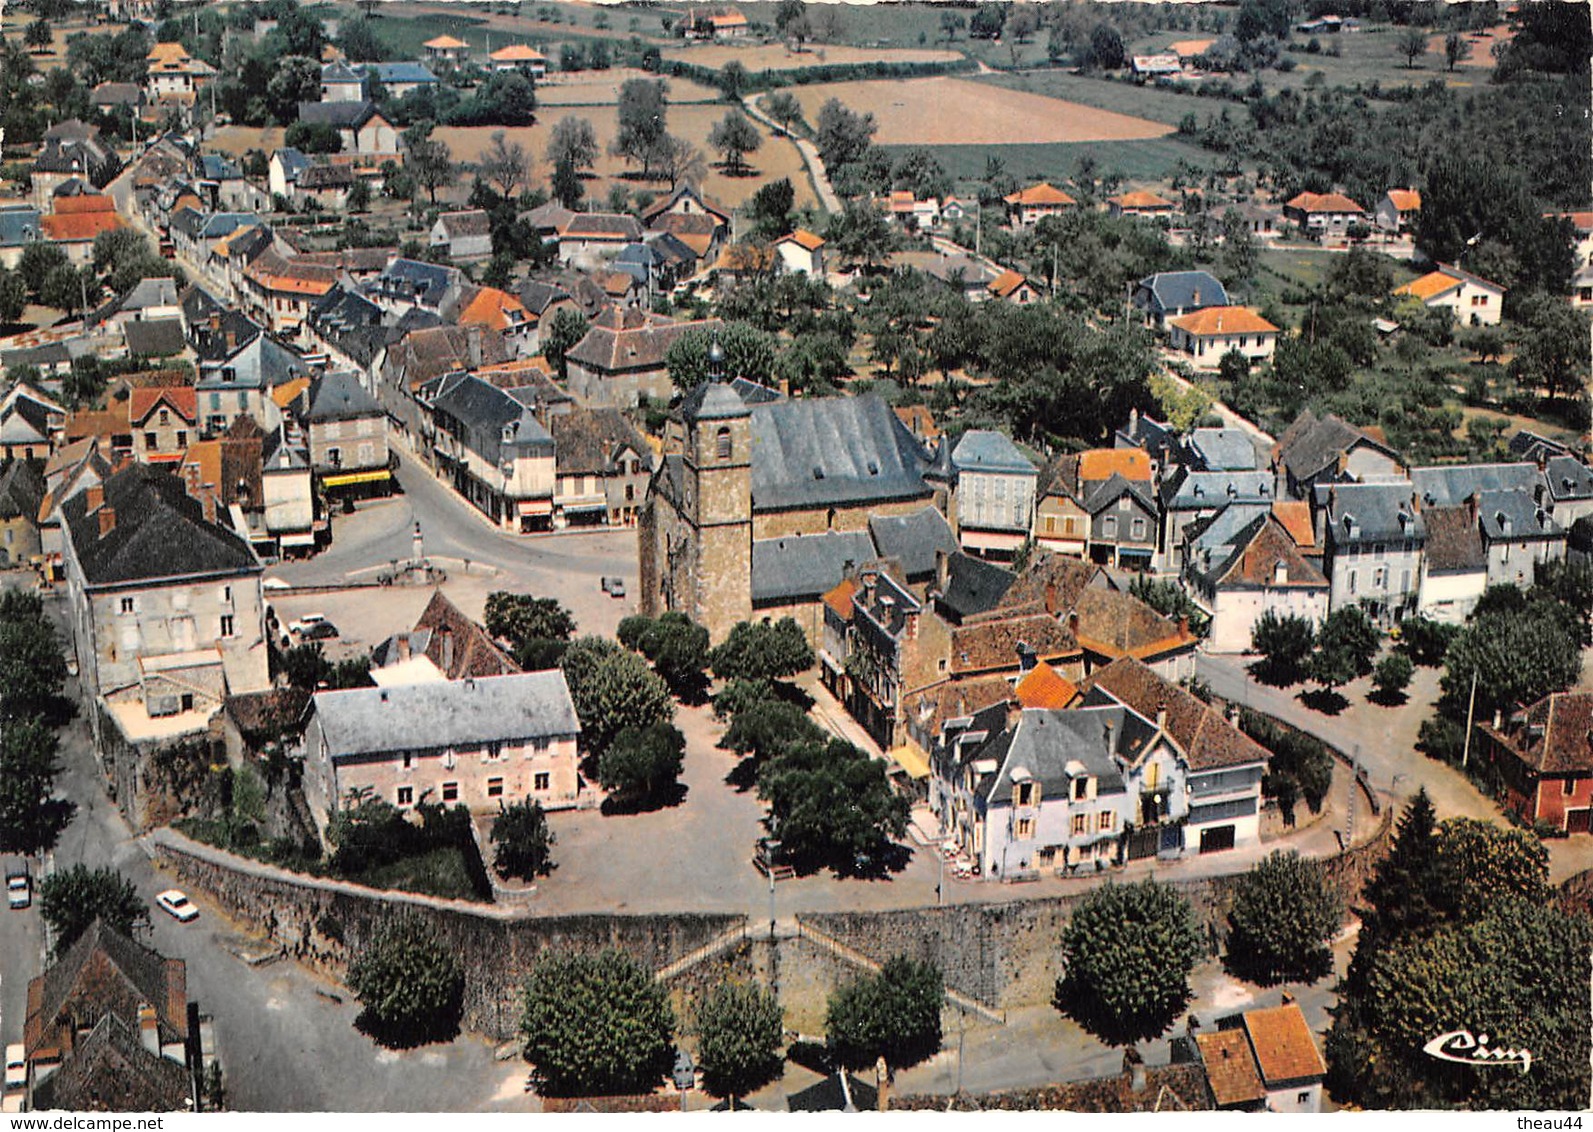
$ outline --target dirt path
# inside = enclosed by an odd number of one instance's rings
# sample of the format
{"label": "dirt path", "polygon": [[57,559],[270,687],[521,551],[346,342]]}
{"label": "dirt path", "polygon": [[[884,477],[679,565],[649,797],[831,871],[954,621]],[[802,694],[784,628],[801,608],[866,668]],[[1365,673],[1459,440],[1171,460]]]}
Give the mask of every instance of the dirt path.
{"label": "dirt path", "polygon": [[811,183],[821,206],[826,212],[837,214],[844,211],[844,206],[830,183],[824,163],[812,141],[791,135],[771,119],[762,109],[758,96],[744,102],[745,108],[750,115],[770,128],[777,138],[785,137],[794,143],[802,158]]}

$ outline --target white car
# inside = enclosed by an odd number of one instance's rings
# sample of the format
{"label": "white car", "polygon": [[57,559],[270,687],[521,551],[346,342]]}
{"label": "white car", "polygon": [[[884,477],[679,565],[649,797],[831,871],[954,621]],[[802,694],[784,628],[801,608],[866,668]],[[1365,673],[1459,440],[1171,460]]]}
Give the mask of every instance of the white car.
{"label": "white car", "polygon": [[27,1080],[27,1068],[23,1043],[13,1043],[5,1047],[4,1091],[7,1095],[25,1091]]}
{"label": "white car", "polygon": [[167,890],[158,894],[155,899],[157,905],[180,922],[187,923],[198,917],[200,911],[188,899],[185,894],[178,890]]}

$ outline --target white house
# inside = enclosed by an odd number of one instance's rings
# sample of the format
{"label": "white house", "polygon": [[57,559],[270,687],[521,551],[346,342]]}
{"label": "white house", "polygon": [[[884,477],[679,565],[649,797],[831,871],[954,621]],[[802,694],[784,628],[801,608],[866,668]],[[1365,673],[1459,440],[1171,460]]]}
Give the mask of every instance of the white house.
{"label": "white house", "polygon": [[1328,614],[1330,584],[1319,568],[1305,556],[1284,527],[1270,512],[1264,512],[1260,518],[1249,523],[1228,546],[1202,550],[1186,567],[1186,576],[1196,597],[1212,616],[1207,648],[1216,653],[1239,653],[1249,651],[1254,624],[1268,611],[1280,617],[1297,616],[1317,624]]}
{"label": "white house", "polygon": [[1421,194],[1415,189],[1389,189],[1375,208],[1375,223],[1378,230],[1391,234],[1397,234],[1409,232],[1421,209]]}
{"label": "white house", "polygon": [[1453,314],[1457,325],[1497,325],[1501,320],[1505,288],[1456,267],[1439,264],[1436,270],[1396,288],[1393,293],[1396,298],[1410,296],[1420,300],[1428,309],[1449,309]]}
{"label": "white house", "polygon": [[799,229],[781,238],[774,245],[780,261],[780,270],[784,273],[800,273],[822,278],[824,274],[823,248],[826,241],[821,237],[804,229]]}
{"label": "white house", "polygon": [[1216,369],[1229,351],[1237,351],[1253,362],[1270,359],[1275,350],[1280,329],[1246,307],[1222,306],[1206,308],[1166,320],[1170,347],[1189,356],[1197,368]]}

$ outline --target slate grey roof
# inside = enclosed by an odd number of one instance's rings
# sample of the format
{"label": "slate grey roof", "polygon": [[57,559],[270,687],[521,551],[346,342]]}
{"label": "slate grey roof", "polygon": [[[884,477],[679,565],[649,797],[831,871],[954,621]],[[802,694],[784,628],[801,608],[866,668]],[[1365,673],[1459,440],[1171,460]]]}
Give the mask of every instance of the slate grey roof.
{"label": "slate grey roof", "polygon": [[1150,457],[1159,462],[1164,459],[1168,451],[1176,445],[1177,437],[1167,425],[1142,414],[1133,414],[1123,427],[1114,433],[1114,448],[1135,447],[1145,450]]}
{"label": "slate grey roof", "polygon": [[809,398],[777,401],[753,407],[751,426],[753,450],[752,496],[754,511],[927,497],[931,491],[923,476],[930,462],[918,442],[876,393],[858,397]]}
{"label": "slate grey roof", "polygon": [[371,292],[385,297],[398,298],[435,307],[441,304],[447,291],[458,277],[458,270],[404,258],[397,258],[370,283]]}
{"label": "slate grey roof", "polygon": [[875,558],[874,544],[866,531],[841,532],[831,531],[823,534],[754,540],[752,546],[751,585],[753,605],[776,604],[799,599],[817,599],[840,582],[847,562],[859,565]]}
{"label": "slate grey roof", "polygon": [[163,276],[143,279],[124,293],[110,300],[93,313],[90,321],[101,322],[116,314],[140,311],[155,307],[175,306],[180,302],[175,279]]}
{"label": "slate grey roof", "polygon": [[1419,510],[1413,512],[1413,489],[1408,481],[1363,484],[1347,483],[1334,485],[1318,484],[1315,489],[1316,507],[1324,513],[1328,540],[1335,546],[1341,546],[1409,539],[1421,542],[1425,540],[1425,522]]}
{"label": "slate grey roof", "polygon": [[323,165],[312,165],[300,172],[296,183],[300,189],[308,191],[320,189],[334,189],[352,186],[357,178],[350,166],[325,164]]}
{"label": "slate grey roof", "polygon": [[1512,456],[1525,460],[1538,460],[1540,456],[1569,455],[1571,450],[1564,443],[1531,431],[1523,429],[1511,437],[1508,443],[1508,450]]}
{"label": "slate grey roof", "polygon": [[1544,508],[1536,504],[1531,495],[1515,491],[1496,491],[1481,494],[1478,505],[1478,514],[1484,539],[1488,542],[1502,542],[1542,539],[1563,539],[1566,531]]}
{"label": "slate grey roof", "polygon": [[1306,409],[1277,442],[1276,457],[1296,483],[1303,483],[1323,473],[1333,466],[1341,455],[1360,445],[1369,445],[1393,457],[1397,457],[1388,446],[1376,440],[1360,429],[1331,414],[1319,419]]}
{"label": "slate grey roof", "polygon": [[[301,356],[279,343],[267,333],[259,333],[238,348],[229,356],[201,364],[200,380],[195,385],[201,391],[247,388],[267,390],[309,373]],[[226,369],[231,369],[233,375],[229,380],[225,375]]]}
{"label": "slate grey roof", "polygon": [[1471,495],[1492,492],[1509,492],[1522,493],[1530,503],[1533,499],[1534,490],[1543,486],[1543,478],[1538,467],[1531,463],[1463,465],[1412,468],[1408,474],[1424,506],[1454,506],[1465,502]]}
{"label": "slate grey roof", "polygon": [[909,581],[918,581],[933,577],[937,567],[937,552],[952,554],[958,550],[957,539],[943,515],[932,505],[905,516],[876,516],[869,519],[869,530],[879,557],[898,561]]}
{"label": "slate grey roof", "polygon": [[1156,516],[1158,512],[1154,501],[1147,493],[1142,484],[1127,479],[1119,473],[1114,472],[1110,477],[1091,490],[1081,504],[1088,513],[1095,515],[1125,494],[1131,497],[1150,515]]}
{"label": "slate grey roof", "polygon": [[968,430],[959,440],[952,452],[951,461],[958,472],[976,471],[1036,475],[1039,470],[1006,435],[992,430]]}
{"label": "slate grey roof", "polygon": [[694,388],[683,400],[679,409],[682,420],[691,421],[732,419],[750,416],[750,410],[747,404],[730,386],[718,381],[707,381]]}
{"label": "slate grey roof", "polygon": [[1027,771],[1029,780],[1040,782],[1041,799],[1070,799],[1070,784],[1076,777],[1089,776],[1097,778],[1097,796],[1125,793],[1126,788],[1120,772],[1107,745],[1106,728],[1109,723],[1114,744],[1121,738],[1125,722],[1138,719],[1121,706],[1059,710],[1023,710],[998,773],[982,785],[981,796],[988,802],[1010,801],[1016,769]]}
{"label": "slate grey roof", "polygon": [[781,400],[785,397],[776,389],[742,377],[736,377],[726,384],[748,405],[757,405]]}
{"label": "slate grey roof", "polygon": [[283,171],[285,179],[290,183],[295,182],[300,174],[312,166],[312,162],[308,156],[296,148],[290,147],[281,147],[273,154]]}
{"label": "slate grey roof", "polygon": [[347,371],[333,371],[313,380],[308,390],[308,405],[303,418],[308,423],[353,420],[383,416],[383,410],[363,387],[354,373]]}
{"label": "slate grey roof", "polygon": [[21,246],[40,238],[41,227],[39,211],[30,206],[0,208],[0,247]]}
{"label": "slate grey roof", "polygon": [[375,114],[374,104],[368,100],[300,103],[298,109],[299,121],[308,124],[323,124],[336,128],[359,128]]}
{"label": "slate grey roof", "polygon": [[[651,455],[650,448],[622,413],[614,408],[587,409],[576,408],[549,418],[548,425],[555,442],[556,471],[560,475],[608,475],[616,471],[614,461],[617,453],[628,450],[650,467]],[[527,390],[534,398],[540,390]]]}
{"label": "slate grey roof", "polygon": [[428,68],[419,62],[409,61],[391,62],[367,64],[365,68],[368,73],[374,73],[379,80],[385,84],[436,84],[439,80]]}
{"label": "slate grey roof", "polygon": [[129,353],[136,357],[171,357],[182,353],[186,347],[181,319],[176,317],[132,321],[123,324],[123,335]]}
{"label": "slate grey roof", "polygon": [[1545,477],[1550,495],[1555,501],[1578,500],[1593,497],[1593,471],[1572,456],[1551,456],[1547,461]]}
{"label": "slate grey roof", "polygon": [[1265,503],[1229,502],[1211,515],[1192,524],[1184,531],[1190,557],[1209,549],[1216,557],[1225,548],[1233,547],[1255,522],[1270,513],[1270,505]]}
{"label": "slate grey roof", "polygon": [[206,522],[200,504],[187,495],[181,479],[143,464],[134,464],[103,481],[103,505],[114,510],[114,525],[102,537],[99,510],[90,511],[86,491],[71,497],[62,506],[64,520],[70,531],[72,548],[89,585],[106,585],[196,575],[260,572],[261,566],[246,540],[227,526]]}
{"label": "slate grey roof", "polygon": [[212,326],[210,313],[197,318],[185,316],[190,336],[201,364],[201,384],[204,378],[205,364],[219,362],[238,353],[251,342],[265,333],[264,328],[240,310],[216,308],[217,323]]}
{"label": "slate grey roof", "polygon": [[528,408],[497,387],[471,374],[444,386],[432,403],[434,413],[450,418],[462,427],[461,441],[495,466],[505,454],[513,456],[523,449],[555,451],[554,439]]}
{"label": "slate grey roof", "polygon": [[1256,448],[1248,436],[1240,430],[1225,428],[1197,428],[1189,436],[1187,444],[1191,454],[1203,471],[1255,470],[1259,465]]}
{"label": "slate grey roof", "polygon": [[944,591],[937,597],[937,604],[944,607],[959,619],[965,618],[994,609],[1017,580],[1017,575],[1010,570],[959,552],[950,555],[948,562],[948,578]]}
{"label": "slate grey roof", "polygon": [[1273,499],[1274,477],[1266,471],[1218,471],[1214,472],[1188,472],[1164,481],[1161,492],[1163,503],[1168,510],[1196,510],[1225,505],[1236,501],[1269,502]]}
{"label": "slate grey roof", "polygon": [[1196,270],[1153,274],[1140,281],[1137,288],[1135,298],[1138,303],[1155,312],[1186,311],[1229,305],[1229,299],[1223,284],[1208,272]]}
{"label": "slate grey roof", "polygon": [[562,671],[544,671],[380,688],[364,688],[316,693],[311,709],[319,719],[334,763],[420,748],[467,747],[493,742],[576,735],[581,730]]}
{"label": "slate grey roof", "polygon": [[11,519],[22,518],[32,521],[36,519],[45,491],[45,484],[42,474],[33,461],[19,459],[11,462],[0,475],[0,519]]}
{"label": "slate grey roof", "polygon": [[549,283],[531,280],[521,284],[518,295],[522,304],[532,313],[541,318],[556,301],[572,299],[563,288]]}
{"label": "slate grey roof", "polygon": [[321,82],[331,84],[347,84],[365,81],[366,75],[350,66],[342,60],[337,60],[329,64],[323,65],[321,72]]}

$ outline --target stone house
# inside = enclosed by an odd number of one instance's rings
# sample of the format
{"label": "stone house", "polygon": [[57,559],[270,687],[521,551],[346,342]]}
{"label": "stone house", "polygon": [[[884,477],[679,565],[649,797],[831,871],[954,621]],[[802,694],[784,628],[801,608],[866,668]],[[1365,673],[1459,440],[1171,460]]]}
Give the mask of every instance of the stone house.
{"label": "stone house", "polygon": [[1190,563],[1184,572],[1193,595],[1212,615],[1206,648],[1219,653],[1247,653],[1256,621],[1268,611],[1282,617],[1299,616],[1314,624],[1322,622],[1328,613],[1329,583],[1315,564],[1303,555],[1282,524],[1268,510],[1255,518],[1226,546],[1206,551],[1199,561]]}
{"label": "stone house", "polygon": [[1351,425],[1332,414],[1319,418],[1305,409],[1278,439],[1272,453],[1272,467],[1278,478],[1277,492],[1280,498],[1285,494],[1310,501],[1315,485],[1345,481],[1366,482],[1404,479],[1405,474],[1401,458],[1381,437]]}
{"label": "stone house", "polygon": [[303,324],[318,301],[331,291],[338,281],[338,271],[334,268],[287,258],[274,251],[265,251],[242,271],[240,297],[246,309],[260,318],[269,330],[290,340],[299,335]]}
{"label": "stone house", "polygon": [[375,104],[367,99],[358,101],[305,102],[298,105],[298,120],[308,125],[324,125],[336,132],[340,140],[342,154],[395,155],[399,152],[400,131],[376,109]]}
{"label": "stone house", "polygon": [[[76,658],[85,690],[106,710],[90,712],[97,748],[102,749],[102,715],[111,718],[129,745],[203,732],[226,694],[269,687],[261,566],[245,533],[234,530],[212,495],[197,501],[187,496],[182,478],[135,463],[65,501],[61,506],[64,541],[63,561]],[[137,778],[119,783],[123,804],[136,811]]]}
{"label": "stone house", "polygon": [[1007,195],[1004,199],[1009,225],[1019,229],[1031,227],[1044,217],[1060,215],[1070,208],[1077,206],[1077,201],[1065,192],[1046,182],[1040,182]]}
{"label": "stone house", "polygon": [[1144,486],[1115,473],[1106,480],[1091,488],[1082,501],[1083,509],[1090,515],[1090,530],[1087,554],[1091,561],[1116,568],[1150,569],[1155,556],[1159,534],[1159,515],[1154,498]]}
{"label": "stone house", "polygon": [[214,436],[226,430],[239,415],[249,415],[269,431],[282,422],[282,411],[276,397],[283,388],[308,376],[308,367],[303,358],[264,332],[238,336],[229,329],[215,342],[213,351],[208,343],[200,348],[199,379],[195,386],[203,433]]}
{"label": "stone house", "polygon": [[1427,536],[1421,563],[1421,577],[1417,606],[1421,615],[1449,624],[1460,625],[1473,609],[1488,585],[1488,558],[1482,540],[1477,514],[1469,504],[1463,503],[1457,506],[1424,506],[1422,510]]}
{"label": "stone house", "polygon": [[1356,605],[1366,608],[1381,624],[1395,624],[1415,608],[1419,597],[1421,563],[1426,541],[1426,520],[1416,505],[1417,496],[1408,481],[1379,483],[1319,485],[1315,490],[1315,517],[1317,541],[1325,551],[1324,572],[1331,582],[1330,610]]}
{"label": "stone house", "polygon": [[1162,511],[1162,531],[1158,549],[1163,560],[1176,570],[1184,565],[1182,556],[1188,533],[1192,525],[1226,507],[1237,504],[1269,506],[1274,498],[1273,474],[1265,471],[1193,471],[1179,469],[1164,477],[1159,492]]}
{"label": "stone house", "polygon": [[1287,996],[1281,1006],[1246,1011],[1235,1017],[1220,1019],[1218,1031],[1194,1034],[1195,1045],[1219,1110],[1320,1113],[1326,1065],[1300,1007]]}
{"label": "stone house", "polygon": [[666,403],[674,394],[666,363],[667,351],[679,337],[692,330],[710,331],[719,326],[718,320],[679,322],[634,310],[609,312],[595,320],[585,336],[565,354],[569,391],[590,408],[635,408],[643,395]]}
{"label": "stone house", "polygon": [[341,59],[321,66],[321,102],[360,102],[370,98],[370,77],[363,71],[355,68]]}
{"label": "stone house", "polygon": [[174,464],[180,461],[191,440],[198,440],[197,393],[191,385],[132,389],[128,401],[128,428],[134,439],[134,456],[141,462],[151,464]]}
{"label": "stone house", "polygon": [[12,385],[0,399],[0,461],[27,461],[48,459],[65,424],[66,410],[64,406],[29,383],[19,381]]}
{"label": "stone house", "polygon": [[1179,271],[1153,274],[1139,281],[1130,297],[1133,307],[1142,313],[1147,326],[1164,327],[1168,318],[1186,315],[1210,307],[1224,307],[1229,305],[1229,298],[1223,284],[1207,271]]}
{"label": "stone house", "polygon": [[644,234],[641,224],[633,217],[625,214],[575,213],[558,229],[558,255],[561,263],[583,269],[595,268],[614,258],[629,244],[641,242]]}
{"label": "stone house", "polygon": [[28,563],[39,556],[42,550],[38,521],[38,514],[45,495],[45,481],[39,464],[29,459],[14,459],[0,471],[0,568],[8,568]]}
{"label": "stone house", "polygon": [[1031,536],[1036,546],[1050,552],[1080,558],[1087,556],[1090,517],[1077,497],[1062,479],[1054,476],[1042,493],[1036,507],[1035,525]]}
{"label": "stone house", "polygon": [[1375,224],[1379,231],[1391,234],[1405,234],[1411,231],[1421,210],[1421,193],[1413,189],[1389,189],[1375,208]]}
{"label": "stone house", "polygon": [[465,805],[475,814],[493,814],[502,806],[529,798],[549,809],[574,807],[583,799],[577,749],[580,726],[562,673],[554,670],[316,693],[310,703],[303,739],[305,799],[321,830],[337,811],[366,795],[408,811],[421,804]]}
{"label": "stone house", "polygon": [[896,743],[903,694],[934,681],[950,651],[949,630],[902,582],[876,565],[860,569],[853,597],[845,668],[849,679],[848,709],[883,749],[891,749]]}
{"label": "stone house", "polygon": [[1012,560],[1025,544],[1033,525],[1038,468],[1003,433],[976,429],[963,433],[950,456],[956,483],[953,497],[960,544],[965,551],[984,556]]}
{"label": "stone house", "polygon": [[1436,270],[1398,287],[1392,292],[1396,299],[1408,297],[1418,300],[1429,310],[1448,310],[1458,326],[1498,325],[1502,319],[1503,302],[1506,291],[1504,287],[1456,267],[1439,264]]}
{"label": "stone house", "polygon": [[430,235],[430,246],[434,249],[444,249],[451,259],[460,260],[481,258],[492,255],[490,224],[488,214],[480,209],[441,213],[432,227]]}
{"label": "stone house", "polygon": [[549,417],[547,424],[554,440],[556,480],[553,521],[556,528],[587,525],[632,526],[643,503],[653,464],[652,449],[618,409],[576,409]]}
{"label": "stone house", "polygon": [[1480,529],[1490,585],[1513,585],[1525,589],[1532,585],[1539,562],[1565,558],[1566,528],[1553,517],[1543,470],[1533,463],[1507,464],[1439,466],[1411,469],[1410,478],[1423,506],[1467,506]]}
{"label": "stone house", "polygon": [[431,424],[432,455],[442,476],[451,481],[456,491],[504,529],[519,532],[552,530],[556,472],[554,439],[532,409],[513,395],[472,374],[455,374],[427,384],[417,395],[417,400],[428,413]]}
{"label": "stone house", "polygon": [[310,463],[318,482],[329,498],[384,496],[390,494],[392,481],[384,411],[351,371],[336,371],[314,377],[295,402],[295,415],[303,427]]}

